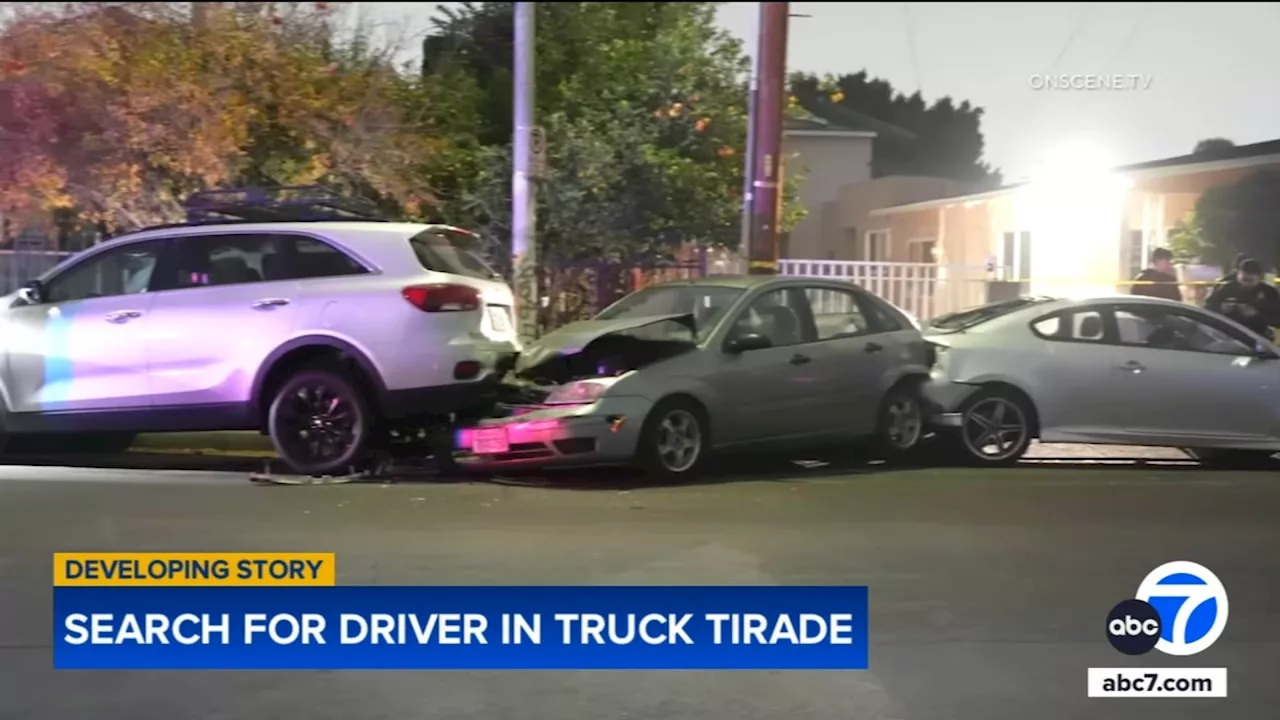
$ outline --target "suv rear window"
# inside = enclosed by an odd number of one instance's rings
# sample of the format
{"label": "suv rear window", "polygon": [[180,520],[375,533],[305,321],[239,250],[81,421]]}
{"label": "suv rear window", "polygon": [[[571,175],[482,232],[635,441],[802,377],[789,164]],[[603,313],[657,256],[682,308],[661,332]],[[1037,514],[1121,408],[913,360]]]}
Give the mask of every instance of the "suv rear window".
{"label": "suv rear window", "polygon": [[1022,297],[1016,299],[992,303],[940,316],[934,319],[929,323],[930,327],[936,329],[957,331],[971,328],[1027,307],[1051,301],[1049,297]]}
{"label": "suv rear window", "polygon": [[445,228],[432,228],[412,237],[409,241],[420,264],[427,270],[483,279],[493,279],[499,276],[482,258],[479,252],[479,244],[476,235],[460,230]]}

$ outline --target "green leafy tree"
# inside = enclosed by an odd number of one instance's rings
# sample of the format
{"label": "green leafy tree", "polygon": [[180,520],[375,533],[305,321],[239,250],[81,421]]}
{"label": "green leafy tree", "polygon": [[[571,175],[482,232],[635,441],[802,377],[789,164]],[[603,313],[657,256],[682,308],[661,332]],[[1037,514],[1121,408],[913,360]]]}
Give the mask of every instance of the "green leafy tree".
{"label": "green leafy tree", "polygon": [[957,104],[948,96],[927,105],[918,92],[908,96],[895,90],[889,82],[861,71],[853,74],[820,76],[801,73],[794,74],[790,81],[791,92],[801,107],[833,123],[865,128],[878,132],[874,144],[873,176],[878,177],[903,174],[941,177],[995,187],[1001,183],[1000,173],[983,161],[984,141],[980,126],[984,110],[965,101]]}
{"label": "green leafy tree", "polygon": [[1195,212],[1205,240],[1205,250],[1202,260],[1228,268],[1237,254],[1246,254],[1273,266],[1280,262],[1280,207],[1275,200],[1280,194],[1280,172],[1267,170],[1251,174],[1231,185],[1215,187],[1205,192],[1197,202]]}
{"label": "green leafy tree", "polygon": [[1192,154],[1197,155],[1217,155],[1234,149],[1236,146],[1234,142],[1225,138],[1216,137],[1214,138],[1209,138],[1199,141],[1193,148]]}
{"label": "green leafy tree", "polygon": [[[547,137],[546,173],[538,183],[538,239],[544,264],[610,261],[627,264],[661,261],[690,246],[736,246],[739,236],[746,119],[747,60],[739,43],[715,26],[715,3],[566,3],[538,3],[536,59],[536,116]],[[476,104],[474,135],[483,150],[483,167],[464,197],[446,207],[448,217],[480,220],[499,260],[507,256],[510,225],[510,164],[513,3],[477,3],[444,10],[437,20],[437,34],[426,43],[424,68],[428,82],[463,86]]]}
{"label": "green leafy tree", "polygon": [[1170,230],[1168,237],[1169,249],[1174,253],[1176,261],[1186,263],[1192,263],[1201,262],[1207,254],[1211,254],[1211,249],[1207,241],[1194,211],[1190,211]]}

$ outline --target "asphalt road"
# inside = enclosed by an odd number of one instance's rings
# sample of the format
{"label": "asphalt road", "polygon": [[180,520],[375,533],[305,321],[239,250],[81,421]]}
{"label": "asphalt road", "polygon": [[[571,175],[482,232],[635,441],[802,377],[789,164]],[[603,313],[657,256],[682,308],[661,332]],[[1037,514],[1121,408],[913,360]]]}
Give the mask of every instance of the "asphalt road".
{"label": "asphalt road", "polygon": [[[1280,700],[1275,674],[1280,645],[1280,477],[1264,473],[1210,473],[1194,468],[1060,465],[992,472],[925,470],[887,472],[783,469],[694,487],[630,489],[590,478],[571,478],[561,488],[462,483],[254,488],[242,473],[0,466],[0,719],[92,717],[99,720],[317,720],[546,718],[550,720],[819,718],[867,720],[1245,719],[1272,717]],[[83,550],[336,550],[341,584],[863,584],[872,588],[871,671],[816,673],[188,673],[56,672],[51,669],[51,552]],[[1106,612],[1158,565],[1174,559],[1196,560],[1216,571],[1231,595],[1231,620],[1219,643],[1195,658],[1122,657],[1102,637]],[[1229,667],[1229,699],[1086,699],[1086,667],[1123,665]]]}

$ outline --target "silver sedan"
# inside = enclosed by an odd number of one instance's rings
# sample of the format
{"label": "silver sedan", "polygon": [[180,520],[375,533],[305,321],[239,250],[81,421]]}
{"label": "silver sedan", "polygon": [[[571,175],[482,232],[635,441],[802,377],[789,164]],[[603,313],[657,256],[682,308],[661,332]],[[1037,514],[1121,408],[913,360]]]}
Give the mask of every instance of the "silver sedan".
{"label": "silver sedan", "polygon": [[924,392],[934,423],[943,429],[942,442],[980,464],[1005,464],[1017,461],[1036,437],[1045,442],[1185,447],[1203,460],[1233,464],[1265,465],[1280,447],[1280,352],[1274,344],[1228,319],[1196,307],[1161,299],[1122,296],[1075,300],[1030,297],[987,305],[935,319],[924,331],[936,358]]}
{"label": "silver sedan", "polygon": [[530,346],[521,357],[509,385],[517,397],[498,414],[457,432],[455,461],[463,467],[488,470],[510,467],[635,464],[666,480],[692,477],[703,467],[711,452],[843,443],[874,437],[890,452],[907,452],[921,439],[925,419],[917,388],[927,375],[926,347],[917,325],[894,306],[848,282],[765,276],[761,277],[715,277],[657,285],[625,297],[592,320],[567,325]]}

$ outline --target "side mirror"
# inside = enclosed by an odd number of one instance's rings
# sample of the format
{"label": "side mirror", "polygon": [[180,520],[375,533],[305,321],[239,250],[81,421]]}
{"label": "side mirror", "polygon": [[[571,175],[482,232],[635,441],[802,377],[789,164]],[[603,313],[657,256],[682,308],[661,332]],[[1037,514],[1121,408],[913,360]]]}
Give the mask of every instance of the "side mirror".
{"label": "side mirror", "polygon": [[1255,358],[1263,360],[1272,360],[1279,359],[1275,352],[1262,343],[1259,343],[1255,346],[1253,355]]}
{"label": "side mirror", "polygon": [[772,347],[772,343],[769,338],[758,333],[748,332],[735,336],[726,343],[725,350],[732,354],[737,354],[748,351],[765,349]]}
{"label": "side mirror", "polygon": [[18,291],[18,296],[24,303],[32,305],[42,304],[44,300],[43,284],[38,280],[32,280],[25,285]]}

